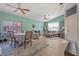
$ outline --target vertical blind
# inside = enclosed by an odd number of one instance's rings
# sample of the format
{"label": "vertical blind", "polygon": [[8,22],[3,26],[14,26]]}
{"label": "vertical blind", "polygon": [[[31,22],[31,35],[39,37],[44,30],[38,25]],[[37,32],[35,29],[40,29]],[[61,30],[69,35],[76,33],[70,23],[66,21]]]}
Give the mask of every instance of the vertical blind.
{"label": "vertical blind", "polygon": [[4,32],[11,31],[17,32],[21,32],[21,28],[22,24],[21,22],[13,21],[3,21],[3,30]]}

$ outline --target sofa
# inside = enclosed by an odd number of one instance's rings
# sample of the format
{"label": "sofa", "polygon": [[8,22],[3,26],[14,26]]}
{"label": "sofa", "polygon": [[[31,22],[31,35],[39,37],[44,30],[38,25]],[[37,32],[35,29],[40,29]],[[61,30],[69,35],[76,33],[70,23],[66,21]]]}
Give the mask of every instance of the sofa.
{"label": "sofa", "polygon": [[56,32],[52,35],[55,37],[60,37],[60,33],[58,32]]}
{"label": "sofa", "polygon": [[8,39],[7,33],[0,33],[0,42],[5,41],[9,40]]}
{"label": "sofa", "polygon": [[53,35],[54,34],[50,31],[47,31],[47,32],[43,34],[47,37],[52,37]]}

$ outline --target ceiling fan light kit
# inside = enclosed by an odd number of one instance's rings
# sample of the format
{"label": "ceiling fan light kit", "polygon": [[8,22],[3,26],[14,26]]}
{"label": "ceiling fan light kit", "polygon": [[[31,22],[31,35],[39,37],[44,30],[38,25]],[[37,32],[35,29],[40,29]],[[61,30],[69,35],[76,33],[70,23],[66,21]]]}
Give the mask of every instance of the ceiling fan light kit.
{"label": "ceiling fan light kit", "polygon": [[48,20],[49,18],[45,15],[43,15],[44,19],[44,20]]}

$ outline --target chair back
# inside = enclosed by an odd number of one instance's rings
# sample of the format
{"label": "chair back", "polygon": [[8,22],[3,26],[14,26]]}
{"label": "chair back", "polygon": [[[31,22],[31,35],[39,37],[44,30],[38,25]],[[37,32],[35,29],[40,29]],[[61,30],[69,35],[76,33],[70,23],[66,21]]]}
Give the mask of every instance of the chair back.
{"label": "chair back", "polygon": [[32,31],[26,31],[25,34],[25,40],[32,39]]}
{"label": "chair back", "polygon": [[13,31],[9,31],[9,33],[11,40],[15,40],[16,39],[14,35],[14,32]]}

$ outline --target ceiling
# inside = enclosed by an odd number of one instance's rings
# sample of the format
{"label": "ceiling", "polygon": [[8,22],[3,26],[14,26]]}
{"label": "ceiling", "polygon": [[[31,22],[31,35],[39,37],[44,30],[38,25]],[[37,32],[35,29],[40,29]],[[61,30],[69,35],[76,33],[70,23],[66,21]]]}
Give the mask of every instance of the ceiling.
{"label": "ceiling", "polygon": [[[19,12],[14,12],[15,9],[5,5],[5,3],[0,3],[0,11],[2,11],[12,14],[17,15],[28,18],[40,21],[48,21],[54,18],[63,14],[64,12],[64,8],[63,7],[58,4],[60,3],[24,3],[20,4],[23,5],[20,7],[25,8],[31,9],[30,10],[28,13],[27,11],[25,15]],[[8,3],[13,6],[17,6],[17,3]],[[49,19],[44,20],[44,17],[42,16],[46,15],[48,18]]]}

